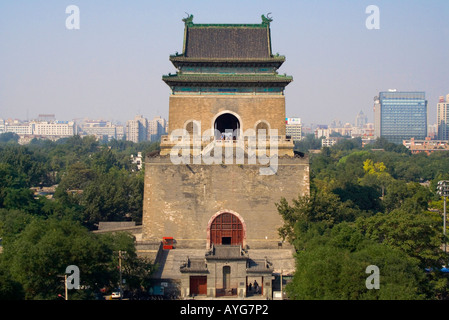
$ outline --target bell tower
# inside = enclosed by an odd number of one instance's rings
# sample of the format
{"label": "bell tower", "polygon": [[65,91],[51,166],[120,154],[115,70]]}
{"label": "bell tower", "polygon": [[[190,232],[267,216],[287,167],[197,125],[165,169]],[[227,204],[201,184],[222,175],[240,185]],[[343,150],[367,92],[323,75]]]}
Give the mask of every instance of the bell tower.
{"label": "bell tower", "polygon": [[[209,296],[234,295],[244,298],[252,294],[259,294],[261,298],[273,298],[273,278],[292,274],[295,270],[292,245],[281,240],[277,229],[284,225],[275,205],[284,197],[289,201],[309,193],[309,164],[307,156],[293,151],[294,142],[286,137],[285,88],[294,79],[290,76],[277,74],[286,57],[272,54],[270,28],[271,18],[262,15],[262,22],[258,24],[195,24],[191,15],[184,19],[184,37],[182,53],[169,56],[176,69],[176,74],[163,75],[162,79],[170,89],[168,134],[162,137],[160,153],[147,155],[145,163],[145,178],[143,212],[142,240],[155,246],[152,252],[160,267],[154,276],[155,280],[176,284],[181,295],[202,294]],[[249,289],[252,282],[260,284],[255,292]],[[161,243],[170,238],[170,245],[164,249]]]}

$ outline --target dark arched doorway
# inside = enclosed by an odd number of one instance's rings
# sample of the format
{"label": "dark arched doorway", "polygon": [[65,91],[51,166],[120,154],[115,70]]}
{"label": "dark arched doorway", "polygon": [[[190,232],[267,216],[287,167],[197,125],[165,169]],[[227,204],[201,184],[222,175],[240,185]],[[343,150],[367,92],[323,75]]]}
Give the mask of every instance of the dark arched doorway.
{"label": "dark arched doorway", "polygon": [[239,218],[235,215],[229,212],[225,212],[216,216],[210,225],[210,244],[221,245],[243,245],[244,235],[244,228],[242,223]]}
{"label": "dark arched doorway", "polygon": [[228,113],[224,113],[216,118],[214,125],[216,139],[221,139],[222,135],[226,136],[227,133],[228,137],[231,133],[232,135],[231,139],[235,139],[239,134],[240,127],[240,123],[237,117],[232,114]]}

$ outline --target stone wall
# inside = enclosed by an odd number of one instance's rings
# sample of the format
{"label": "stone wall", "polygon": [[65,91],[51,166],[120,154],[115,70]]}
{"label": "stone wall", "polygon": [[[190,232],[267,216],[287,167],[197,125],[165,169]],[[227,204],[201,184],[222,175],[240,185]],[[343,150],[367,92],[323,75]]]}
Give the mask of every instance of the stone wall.
{"label": "stone wall", "polygon": [[224,96],[185,96],[170,95],[169,124],[169,128],[168,133],[176,129],[183,129],[187,122],[193,120],[201,122],[201,134],[208,129],[213,129],[215,119],[221,112],[231,112],[239,118],[240,126],[244,133],[247,129],[255,129],[258,122],[265,121],[269,124],[271,129],[278,129],[278,136],[285,136],[285,96]]}
{"label": "stone wall", "polygon": [[290,202],[298,197],[309,193],[309,165],[308,158],[292,157],[279,158],[277,172],[273,175],[260,175],[260,164],[203,165],[185,164],[173,165],[168,157],[147,157],[145,171],[145,182],[143,212],[142,240],[161,241],[164,236],[174,237],[175,243],[175,248],[208,248],[208,227],[213,216],[220,212],[230,212],[238,216],[243,223],[246,232],[243,245],[247,245],[249,249],[264,248],[278,248],[280,239],[277,230],[283,223],[275,205],[284,197]]}
{"label": "stone wall", "polygon": [[241,298],[246,297],[246,260],[233,260],[229,261],[218,261],[214,263],[208,263],[208,268],[209,272],[207,286],[208,291],[207,296],[216,296],[217,290],[223,289],[223,267],[226,266],[230,267],[231,273],[229,276],[230,277],[229,288],[237,289],[236,294]]}

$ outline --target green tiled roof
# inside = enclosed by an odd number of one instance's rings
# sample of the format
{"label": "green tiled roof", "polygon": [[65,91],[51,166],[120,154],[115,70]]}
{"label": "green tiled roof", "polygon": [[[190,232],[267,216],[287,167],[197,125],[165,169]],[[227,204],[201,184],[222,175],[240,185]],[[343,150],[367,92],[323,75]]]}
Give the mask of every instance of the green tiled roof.
{"label": "green tiled roof", "polygon": [[183,65],[202,65],[231,66],[246,66],[251,65],[268,66],[272,66],[278,68],[285,62],[285,56],[275,56],[260,58],[214,58],[196,57],[192,58],[181,55],[171,55],[169,59],[177,68]]}
{"label": "green tiled roof", "polygon": [[265,28],[270,25],[272,18],[268,17],[269,13],[266,18],[265,15],[261,15],[262,23],[258,24],[194,24],[193,21],[193,15],[191,15],[181,20],[184,21],[185,25],[189,27],[244,27],[261,28]]}
{"label": "green tiled roof", "polygon": [[[258,24],[193,24],[193,14],[182,20],[185,22],[183,50],[181,54],[171,55],[170,60],[180,71],[173,75],[163,75],[162,80],[170,86],[198,86],[211,87],[227,86],[242,87],[247,86],[284,87],[294,80],[291,76],[279,75],[275,72],[267,73],[261,68],[271,68],[278,69],[285,60],[285,56],[273,55],[271,51],[270,17],[262,15],[262,23]],[[216,73],[221,68],[228,71],[234,69],[231,73]],[[257,73],[244,73],[249,68],[254,68]],[[183,73],[187,68],[190,72],[201,70],[202,73]],[[211,70],[215,73],[203,73]],[[197,67],[205,67],[201,69]]]}
{"label": "green tiled roof", "polygon": [[161,78],[169,85],[179,85],[186,84],[190,85],[199,84],[216,85],[232,83],[233,84],[277,84],[286,85],[294,80],[291,76],[272,74],[263,75],[261,74],[252,75],[242,74],[231,75],[227,74],[226,75],[212,74],[177,74],[173,75],[165,75]]}
{"label": "green tiled roof", "polygon": [[231,59],[227,58],[218,58],[196,57],[186,57],[182,55],[171,55],[170,57],[170,61],[178,61],[201,62],[266,62],[275,61],[284,62],[285,60],[285,56],[276,56],[257,58],[235,58]]}

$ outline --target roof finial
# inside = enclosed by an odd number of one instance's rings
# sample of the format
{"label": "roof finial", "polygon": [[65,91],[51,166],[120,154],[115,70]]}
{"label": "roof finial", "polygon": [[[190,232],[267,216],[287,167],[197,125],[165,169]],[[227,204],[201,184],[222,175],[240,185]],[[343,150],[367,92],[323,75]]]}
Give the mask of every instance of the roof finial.
{"label": "roof finial", "polygon": [[186,11],[185,13],[187,14],[187,17],[183,18],[182,21],[184,21],[186,25],[190,25],[193,24],[193,15],[189,15]]}
{"label": "roof finial", "polygon": [[264,24],[269,25],[272,20],[273,22],[273,19],[269,16],[271,13],[272,12],[268,13],[267,14],[265,18],[265,15],[260,16],[262,17],[262,24]]}

